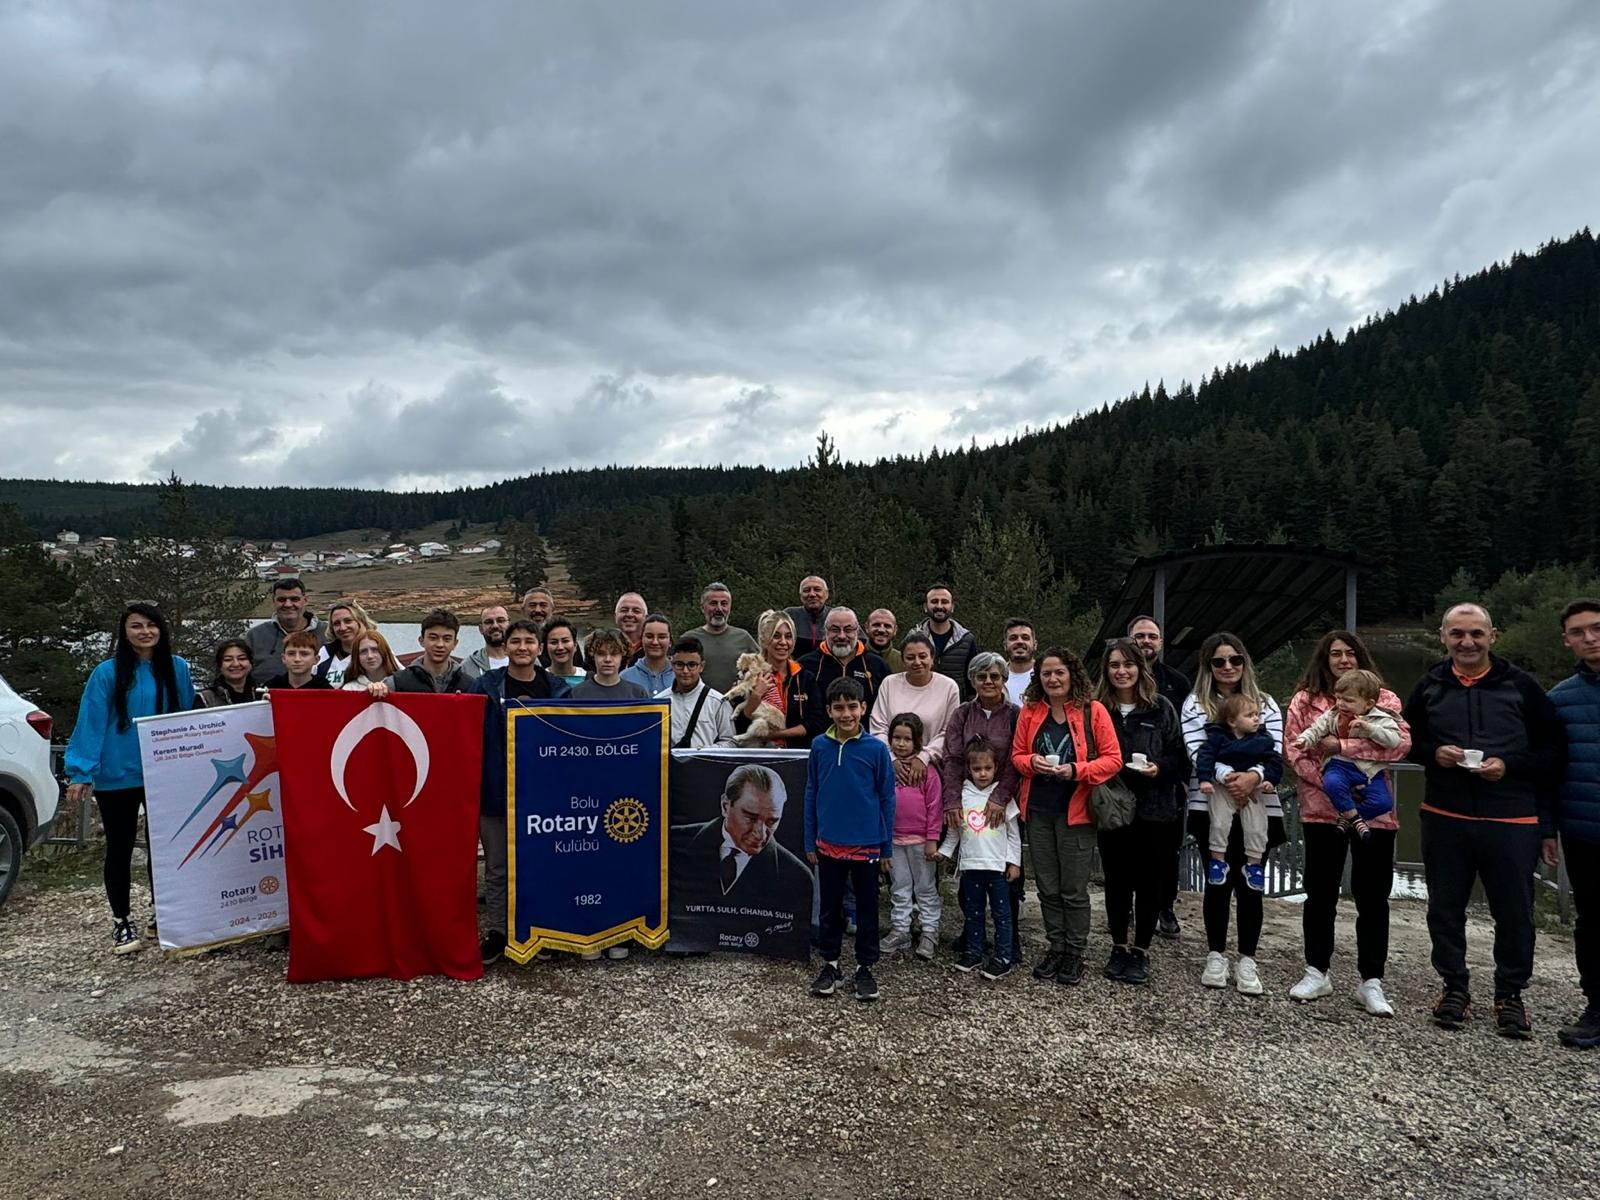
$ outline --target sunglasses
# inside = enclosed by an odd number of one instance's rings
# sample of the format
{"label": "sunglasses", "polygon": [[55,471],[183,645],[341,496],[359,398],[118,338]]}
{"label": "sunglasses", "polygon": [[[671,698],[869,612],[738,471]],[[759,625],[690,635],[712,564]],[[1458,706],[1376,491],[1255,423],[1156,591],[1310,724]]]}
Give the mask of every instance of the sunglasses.
{"label": "sunglasses", "polygon": [[1245,664],[1245,658],[1241,654],[1231,656],[1217,656],[1210,659],[1211,666],[1215,669],[1220,669],[1229,667],[1242,668]]}

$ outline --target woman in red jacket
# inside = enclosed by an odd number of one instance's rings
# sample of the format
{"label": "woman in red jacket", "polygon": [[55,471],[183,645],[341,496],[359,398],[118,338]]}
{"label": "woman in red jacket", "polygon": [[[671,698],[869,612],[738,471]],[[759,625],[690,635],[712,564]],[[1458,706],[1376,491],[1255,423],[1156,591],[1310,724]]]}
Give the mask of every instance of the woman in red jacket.
{"label": "woman in red jacket", "polygon": [[1091,859],[1097,834],[1087,801],[1092,788],[1114,777],[1124,765],[1114,727],[1106,709],[1092,698],[1092,683],[1079,658],[1062,648],[1049,648],[1039,656],[1016,727],[1010,754],[1021,779],[1018,802],[1021,817],[1027,818],[1033,868],[1048,941],[1048,951],[1033,971],[1035,978],[1077,985],[1083,977],[1090,917],[1088,890]]}

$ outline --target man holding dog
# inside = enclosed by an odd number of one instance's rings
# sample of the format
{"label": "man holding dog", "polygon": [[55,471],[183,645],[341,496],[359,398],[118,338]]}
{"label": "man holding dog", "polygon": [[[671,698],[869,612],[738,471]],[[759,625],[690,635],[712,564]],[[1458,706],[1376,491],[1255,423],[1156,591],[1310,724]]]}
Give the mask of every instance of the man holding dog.
{"label": "man holding dog", "polygon": [[703,680],[715,691],[726,693],[738,679],[737,659],[744,653],[759,653],[759,648],[749,631],[730,625],[731,593],[725,582],[712,582],[707,585],[702,593],[701,608],[706,623],[689,634],[701,643],[704,655]]}

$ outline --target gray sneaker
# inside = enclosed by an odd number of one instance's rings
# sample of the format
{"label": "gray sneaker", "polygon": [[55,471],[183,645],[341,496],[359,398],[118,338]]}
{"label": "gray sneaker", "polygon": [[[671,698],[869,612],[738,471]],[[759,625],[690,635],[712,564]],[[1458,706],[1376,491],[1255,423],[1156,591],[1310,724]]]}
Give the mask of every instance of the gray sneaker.
{"label": "gray sneaker", "polygon": [[887,935],[881,943],[881,952],[886,954],[895,953],[909,949],[913,943],[909,932],[896,930]]}
{"label": "gray sneaker", "polygon": [[926,961],[932,961],[935,956],[937,945],[936,940],[932,935],[924,934],[917,943],[915,954],[917,958]]}

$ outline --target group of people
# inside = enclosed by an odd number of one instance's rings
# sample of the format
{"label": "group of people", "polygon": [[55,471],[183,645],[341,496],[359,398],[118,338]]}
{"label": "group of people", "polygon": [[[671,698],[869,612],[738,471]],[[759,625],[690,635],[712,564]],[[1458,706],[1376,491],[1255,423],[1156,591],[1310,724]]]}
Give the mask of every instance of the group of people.
{"label": "group of people", "polygon": [[[1439,634],[1446,655],[1403,701],[1386,687],[1366,645],[1353,630],[1333,630],[1319,639],[1286,710],[1261,688],[1243,639],[1224,631],[1203,639],[1193,682],[1164,661],[1161,626],[1143,615],[1099,649],[1093,672],[1068,648],[1039,646],[1031,620],[1008,620],[999,652],[980,648],[943,583],[927,589],[923,620],[902,637],[893,612],[832,605],[826,580],[808,575],[796,607],[763,611],[753,633],[731,626],[732,593],[718,582],[701,593],[702,626],[679,634],[635,592],[618,598],[610,625],[581,634],[544,588],[522,596],[519,617],[499,605],[481,610],[482,649],[458,658],[459,619],[437,610],[421,621],[419,658],[403,668],[359,603],[339,599],[320,627],[295,579],[273,584],[275,618],[216,648],[213,680],[197,693],[158,609],[130,603],[117,626],[112,657],[91,673],[66,758],[72,799],[97,798],[107,836],[106,886],[117,953],[140,945],[130,919],[130,863],[143,791],[133,717],[256,699],[264,687],[479,693],[486,696],[481,820],[489,927],[480,945],[487,963],[504,953],[506,899],[505,706],[522,698],[667,699],[673,747],[757,745],[810,748],[803,847],[817,874],[818,996],[841,987],[843,941],[854,924],[856,997],[878,996],[872,969],[885,951],[936,957],[942,917],[937,865],[955,862],[964,921],[955,967],[997,979],[1025,964],[1018,911],[1031,872],[1047,939],[1031,970],[1036,980],[1078,985],[1088,970],[1091,860],[1099,850],[1110,944],[1103,975],[1127,985],[1149,982],[1153,938],[1181,936],[1175,909],[1181,847],[1188,834],[1205,850],[1203,986],[1262,993],[1257,956],[1270,851],[1285,839],[1279,781],[1293,772],[1302,829],[1304,975],[1288,992],[1303,1003],[1331,995],[1335,918],[1347,861],[1356,913],[1356,1002],[1376,1017],[1394,1013],[1384,993],[1397,818],[1388,766],[1406,760],[1424,767],[1427,791],[1420,816],[1433,966],[1443,982],[1432,1019],[1454,1029],[1472,1015],[1465,935],[1467,901],[1481,882],[1495,922],[1493,1018],[1497,1033],[1524,1039],[1532,1030],[1522,996],[1533,968],[1535,865],[1566,859],[1578,915],[1574,942],[1586,1008],[1559,1036],[1574,1047],[1600,1044],[1600,599],[1576,599],[1560,613],[1560,635],[1579,663],[1548,696],[1531,676],[1492,652],[1498,634],[1482,606],[1462,603],[1445,612]],[[891,887],[888,936],[879,936],[879,879]],[[1099,817],[1115,792],[1123,814],[1113,823]]]}

